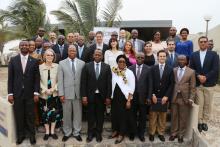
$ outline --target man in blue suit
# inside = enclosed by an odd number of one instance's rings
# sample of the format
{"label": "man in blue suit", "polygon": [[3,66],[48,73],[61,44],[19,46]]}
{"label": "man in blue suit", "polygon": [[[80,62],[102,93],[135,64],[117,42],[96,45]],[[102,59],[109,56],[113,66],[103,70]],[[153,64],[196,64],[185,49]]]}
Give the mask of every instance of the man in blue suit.
{"label": "man in blue suit", "polygon": [[208,50],[208,38],[204,36],[201,36],[198,40],[198,42],[200,49],[192,54],[190,61],[190,67],[195,70],[196,74],[196,87],[197,85],[195,103],[199,105],[199,121],[198,128],[199,132],[206,131],[208,130],[207,121],[209,120],[212,108],[213,98],[213,89],[216,84],[216,80],[218,76],[219,66],[219,57],[216,52]]}
{"label": "man in blue suit", "polygon": [[168,55],[166,60],[166,64],[167,64],[174,68],[175,67],[179,66],[178,65],[177,59],[178,55],[175,51],[175,46],[176,48],[175,44],[175,40],[171,39],[169,39],[168,41],[167,39],[167,43]]}

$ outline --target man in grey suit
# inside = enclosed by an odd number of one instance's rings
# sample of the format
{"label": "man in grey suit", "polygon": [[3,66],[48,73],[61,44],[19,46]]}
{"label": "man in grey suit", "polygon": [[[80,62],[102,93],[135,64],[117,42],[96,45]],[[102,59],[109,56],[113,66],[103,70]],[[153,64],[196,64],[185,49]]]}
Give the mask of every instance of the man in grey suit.
{"label": "man in grey suit", "polygon": [[82,122],[82,109],[80,93],[80,86],[81,72],[85,64],[85,62],[80,60],[76,58],[77,51],[75,45],[70,45],[68,49],[68,56],[69,57],[64,60],[60,61],[58,71],[58,88],[60,99],[63,105],[63,126],[64,136],[62,140],[64,142],[68,140],[71,135],[79,141],[83,141],[82,140],[80,133]]}
{"label": "man in grey suit", "polygon": [[134,29],[133,29],[131,32],[132,39],[130,41],[132,42],[133,46],[134,47],[136,52],[143,52],[145,42],[142,40],[138,39],[138,30]]}

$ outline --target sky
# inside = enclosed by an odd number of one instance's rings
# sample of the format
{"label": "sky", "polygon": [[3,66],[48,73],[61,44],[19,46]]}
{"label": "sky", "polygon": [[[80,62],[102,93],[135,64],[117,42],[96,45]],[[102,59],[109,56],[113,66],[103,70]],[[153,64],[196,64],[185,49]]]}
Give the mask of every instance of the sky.
{"label": "sky", "polygon": [[[203,17],[207,15],[213,17],[209,23],[209,27],[210,29],[220,24],[220,10],[219,8],[220,4],[220,0],[123,0],[123,6],[119,13],[123,20],[173,20],[173,26],[177,27],[177,31],[184,27],[186,27],[190,30],[190,34],[194,34],[200,32],[205,32],[206,23]],[[47,9],[47,14],[49,18],[51,23],[57,23],[56,16],[50,15],[50,11],[59,9],[62,3],[62,0],[42,0],[45,2]],[[6,9],[10,4],[13,0],[0,0],[0,9]],[[104,6],[109,0],[100,0],[100,7]]]}

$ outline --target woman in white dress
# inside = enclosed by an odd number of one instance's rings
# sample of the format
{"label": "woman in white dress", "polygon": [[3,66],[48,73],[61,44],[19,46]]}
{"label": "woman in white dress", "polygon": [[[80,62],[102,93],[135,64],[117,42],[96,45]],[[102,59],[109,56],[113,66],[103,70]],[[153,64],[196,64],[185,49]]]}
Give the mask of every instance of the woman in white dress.
{"label": "woman in white dress", "polygon": [[113,67],[117,67],[116,59],[118,56],[123,54],[123,52],[119,50],[119,46],[118,41],[114,39],[110,39],[109,42],[109,47],[110,49],[106,51],[104,57],[104,61],[105,63],[110,65],[111,69]]}

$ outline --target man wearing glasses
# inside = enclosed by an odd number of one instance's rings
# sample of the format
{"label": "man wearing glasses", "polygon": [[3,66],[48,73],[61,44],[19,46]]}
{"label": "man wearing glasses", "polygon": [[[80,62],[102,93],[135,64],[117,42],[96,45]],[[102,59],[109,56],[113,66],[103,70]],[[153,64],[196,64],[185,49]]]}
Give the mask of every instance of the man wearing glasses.
{"label": "man wearing glasses", "polygon": [[198,128],[199,132],[205,131],[209,130],[208,129],[207,121],[209,120],[212,108],[213,98],[213,89],[216,84],[216,78],[218,77],[219,65],[219,58],[216,52],[208,50],[208,38],[205,36],[201,36],[198,40],[198,42],[200,49],[192,54],[190,61],[190,67],[195,70],[196,74],[196,96],[195,103],[199,105],[199,121]]}

